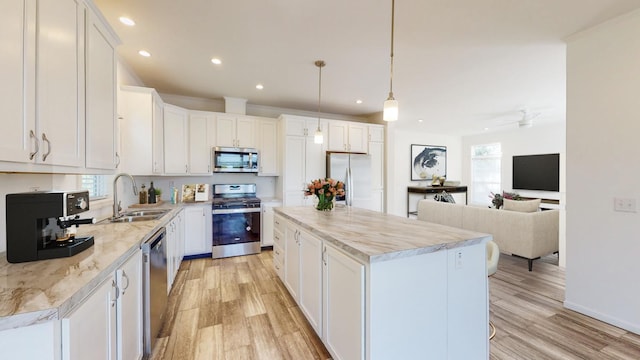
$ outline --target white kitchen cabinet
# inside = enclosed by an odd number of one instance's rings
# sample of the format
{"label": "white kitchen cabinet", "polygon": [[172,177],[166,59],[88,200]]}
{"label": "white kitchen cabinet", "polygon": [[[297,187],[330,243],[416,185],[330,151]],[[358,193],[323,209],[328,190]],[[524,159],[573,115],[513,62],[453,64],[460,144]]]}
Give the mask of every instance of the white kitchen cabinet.
{"label": "white kitchen cabinet", "polygon": [[118,94],[118,106],[121,112],[120,131],[121,163],[120,168],[125,172],[135,175],[149,175],[160,174],[164,173],[163,138],[163,102],[155,90],[150,88],[127,86],[122,86]]}
{"label": "white kitchen cabinet", "polygon": [[[294,206],[311,205],[312,201],[311,197],[306,197],[303,191],[308,183],[315,179],[326,177],[326,160],[325,153],[326,135],[324,144],[314,144],[314,134],[317,127],[317,119],[287,115],[282,115],[281,120],[281,125],[284,129],[283,156],[282,168],[283,172],[280,182],[282,189],[284,206]],[[323,134],[327,134],[327,126],[325,122],[321,122],[321,127]]]}
{"label": "white kitchen cabinet", "polygon": [[321,240],[304,231],[300,231],[299,236],[299,274],[300,278],[299,287],[299,302],[300,308],[307,318],[309,322],[319,336],[322,336],[322,324],[323,304],[322,293],[323,285],[322,281],[323,265],[322,261],[323,245]]}
{"label": "white kitchen cabinet", "polygon": [[385,168],[384,164],[385,160],[384,155],[384,126],[369,125],[369,134],[368,151],[371,157],[371,184],[372,192],[370,206],[371,210],[383,212],[384,210],[384,197],[385,181],[384,183]]}
{"label": "white kitchen cabinet", "polygon": [[256,147],[255,138],[255,130],[256,122],[254,118],[242,115],[224,114],[218,114],[216,118],[216,137],[215,146],[222,147],[234,147],[251,148]]}
{"label": "white kitchen cabinet", "polygon": [[86,359],[109,359],[113,360],[117,359],[116,342],[116,313],[117,291],[115,277],[112,275],[102,282],[91,295],[84,300],[73,312],[62,319],[62,360]]}
{"label": "white kitchen cabinet", "polygon": [[294,300],[298,302],[299,296],[300,268],[299,241],[299,234],[298,228],[287,221],[285,234],[284,265],[284,283],[289,292]]}
{"label": "white kitchen cabinet", "polygon": [[83,167],[85,163],[85,121],[84,52],[85,7],[79,0],[41,0],[37,2],[38,9],[36,78],[36,126],[38,130],[36,134],[40,143],[40,150],[37,161],[44,164]]}
{"label": "white kitchen cabinet", "polygon": [[192,205],[187,207],[183,210],[184,214],[184,228],[185,246],[184,255],[197,255],[211,253],[212,249],[212,210],[210,205]]}
{"label": "white kitchen cabinet", "polygon": [[274,245],[274,216],[273,207],[282,206],[282,202],[278,200],[264,201],[264,199],[261,203],[261,246],[263,247],[270,246]]}
{"label": "white kitchen cabinet", "polygon": [[[39,138],[35,126],[35,84],[34,80],[35,70],[35,39],[33,34],[35,30],[36,10],[35,1],[13,0],[9,1],[3,1],[0,25],[0,44],[2,44],[2,65],[0,69],[0,77],[2,81],[0,88],[0,107],[3,111],[2,129],[3,133],[0,145],[0,161],[23,162],[34,161],[30,154],[36,151]],[[25,73],[30,74],[24,78]]]}
{"label": "white kitchen cabinet", "polygon": [[167,238],[167,293],[169,293],[171,289],[176,276],[185,253],[185,230],[183,214],[185,210],[180,210],[166,226]]}
{"label": "white kitchen cabinet", "polygon": [[212,162],[211,154],[215,139],[215,113],[199,111],[189,111],[189,139],[188,143],[189,149],[189,173],[192,175],[212,175],[212,170],[211,166]]}
{"label": "white kitchen cabinet", "polygon": [[137,251],[134,255],[129,258],[121,268],[116,271],[116,283],[119,295],[116,307],[117,321],[116,320],[117,332],[117,359],[121,360],[136,359],[141,359],[143,355],[143,341],[142,337],[143,333],[143,314],[142,276],[141,251]]}
{"label": "white kitchen cabinet", "polygon": [[336,360],[353,360],[365,358],[365,269],[364,265],[351,258],[341,251],[325,242],[324,246],[323,263],[323,340],[328,350]]}
{"label": "white kitchen cabinet", "polygon": [[[50,360],[61,360],[60,327],[61,329],[60,320],[54,320],[27,326],[7,329],[0,331],[0,347],[2,350],[3,359],[27,359]],[[38,339],[37,346],[34,346],[33,339]]]}
{"label": "white kitchen cabinet", "polygon": [[69,314],[62,319],[62,360],[89,359],[110,359],[119,360],[142,359],[142,279],[141,252],[137,251],[112,275],[108,277],[80,304]]}
{"label": "white kitchen cabinet", "polygon": [[164,104],[164,130],[164,170],[165,174],[180,175],[185,175],[189,173],[188,158],[188,114],[186,110],[176,106]]}
{"label": "white kitchen cabinet", "polygon": [[99,21],[96,14],[89,10],[87,14],[86,41],[86,144],[86,168],[111,170],[116,168],[118,162],[117,145],[116,84],[116,60],[115,49],[117,44],[116,37],[109,28]]}
{"label": "white kitchen cabinet", "polygon": [[278,176],[278,122],[274,119],[259,119],[257,122],[257,134],[256,132],[258,151],[259,149],[259,169],[258,176]]}
{"label": "white kitchen cabinet", "polygon": [[273,237],[273,262],[274,268],[280,280],[284,282],[284,266],[285,262],[284,255],[285,241],[286,225],[286,221],[280,216],[274,214]]}
{"label": "white kitchen cabinet", "polygon": [[368,137],[367,130],[367,126],[363,124],[343,121],[333,120],[329,120],[329,128],[327,151],[333,151],[350,152],[367,153],[367,141]]}

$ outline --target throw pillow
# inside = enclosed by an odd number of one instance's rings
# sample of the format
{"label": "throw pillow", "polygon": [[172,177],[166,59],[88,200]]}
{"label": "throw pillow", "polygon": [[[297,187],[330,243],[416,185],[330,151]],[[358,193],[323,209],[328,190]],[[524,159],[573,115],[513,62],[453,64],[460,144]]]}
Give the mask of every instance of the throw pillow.
{"label": "throw pillow", "polygon": [[441,191],[443,192],[439,194],[437,194],[434,196],[434,200],[441,202],[455,203],[453,196],[445,191]]}
{"label": "throw pillow", "polygon": [[541,200],[542,199],[526,200],[516,200],[504,199],[503,209],[505,210],[521,212],[538,212]]}

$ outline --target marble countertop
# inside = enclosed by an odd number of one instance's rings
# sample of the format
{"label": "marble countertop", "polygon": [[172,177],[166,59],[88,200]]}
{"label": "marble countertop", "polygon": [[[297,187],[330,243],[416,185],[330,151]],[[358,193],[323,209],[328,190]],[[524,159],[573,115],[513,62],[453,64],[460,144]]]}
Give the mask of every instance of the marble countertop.
{"label": "marble countertop", "polygon": [[78,227],[77,236],[94,236],[94,245],[78,254],[71,257],[13,264],[8,262],[5,253],[0,253],[0,331],[7,329],[31,325],[50,320],[62,318],[78,304],[103,281],[113,274],[132,255],[139,250],[140,245],[147,240],[178,213],[184,204],[173,205],[169,204],[157,208],[173,209],[160,219],[156,220],[127,223],[112,223],[106,222]]}
{"label": "marble countertop", "polygon": [[275,207],[274,211],[302,228],[340,248],[365,263],[370,263],[411,256],[486,242],[491,239],[491,235],[436,224],[372,211],[348,207],[339,206],[332,211],[326,212],[319,211],[309,205],[305,207]]}

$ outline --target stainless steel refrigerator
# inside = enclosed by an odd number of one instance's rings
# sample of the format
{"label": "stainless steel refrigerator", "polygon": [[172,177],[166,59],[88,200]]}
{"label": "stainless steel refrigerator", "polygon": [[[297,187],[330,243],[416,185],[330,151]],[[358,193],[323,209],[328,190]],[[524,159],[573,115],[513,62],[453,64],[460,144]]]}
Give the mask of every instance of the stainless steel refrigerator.
{"label": "stainless steel refrigerator", "polygon": [[337,203],[344,203],[349,206],[367,209],[371,209],[372,198],[371,171],[371,156],[366,154],[344,153],[339,153],[327,152],[326,159],[326,171],[327,177],[339,180],[345,183],[346,195],[342,198],[337,198]]}

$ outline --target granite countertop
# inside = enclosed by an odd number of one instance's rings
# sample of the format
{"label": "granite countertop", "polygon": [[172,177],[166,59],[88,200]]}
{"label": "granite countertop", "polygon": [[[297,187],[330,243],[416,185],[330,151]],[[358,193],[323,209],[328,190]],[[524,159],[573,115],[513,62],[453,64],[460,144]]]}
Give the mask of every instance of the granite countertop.
{"label": "granite countertop", "polygon": [[491,235],[475,232],[368,210],[339,206],[332,211],[326,212],[319,211],[309,205],[305,207],[275,207],[274,211],[313,234],[335,245],[365,263],[371,263],[433,252],[447,249],[484,243],[491,239]]}
{"label": "granite countertop", "polygon": [[76,232],[78,236],[94,235],[94,245],[80,253],[71,257],[13,264],[8,262],[5,253],[0,253],[0,331],[7,329],[31,325],[63,317],[78,304],[103,281],[113,274],[132,255],[139,250],[141,244],[147,240],[178,213],[184,204],[169,205],[157,207],[172,209],[160,219],[127,223],[112,223],[106,222],[90,225],[81,225]]}

